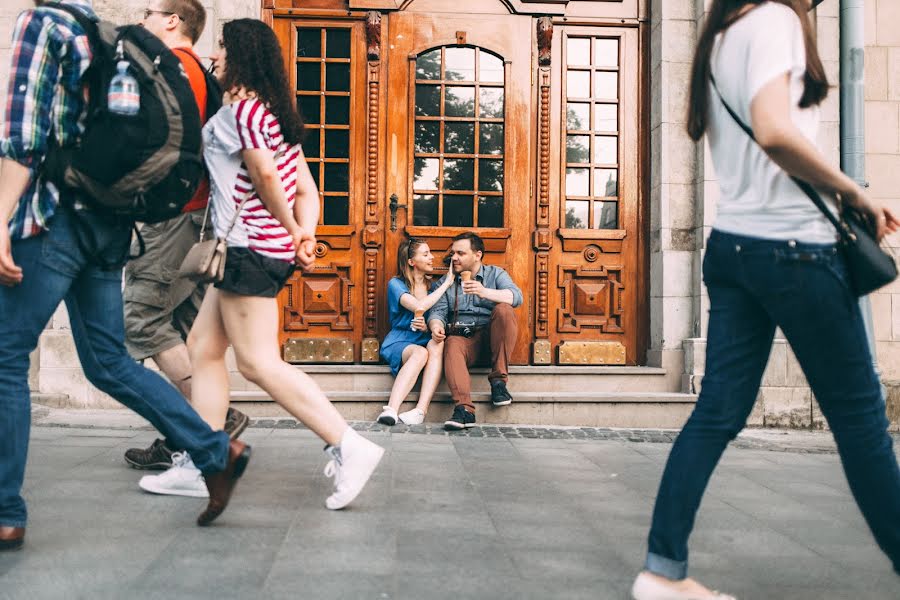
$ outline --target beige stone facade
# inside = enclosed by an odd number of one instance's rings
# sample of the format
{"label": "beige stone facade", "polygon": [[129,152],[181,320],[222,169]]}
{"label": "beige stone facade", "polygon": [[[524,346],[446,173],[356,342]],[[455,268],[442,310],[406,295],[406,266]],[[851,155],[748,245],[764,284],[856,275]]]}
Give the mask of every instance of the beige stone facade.
{"label": "beige stone facade", "polygon": [[[696,392],[702,383],[708,303],[700,276],[704,241],[714,217],[718,189],[706,147],[692,143],[685,132],[687,81],[697,32],[708,0],[652,0],[650,14],[650,232],[650,343],[647,366],[665,368],[668,392]],[[866,114],[867,172],[873,196],[891,201],[900,209],[900,29],[900,4],[895,0],[867,0]],[[31,380],[34,391],[56,397],[69,406],[108,406],[113,402],[92,388],[80,371],[64,311],[60,309],[43,336],[33,361]],[[757,425],[815,427],[824,426],[797,363],[784,339],[776,341],[752,422]],[[900,379],[900,282],[872,297],[880,367],[885,379]],[[831,81],[838,82],[839,54],[838,0],[827,0],[817,10],[816,19],[820,49]],[[211,19],[197,50],[208,56],[220,25],[231,18],[260,16],[260,0],[205,0]],[[837,91],[833,92],[824,107],[820,146],[834,164],[839,164],[839,104]],[[9,42],[16,13],[32,4],[26,0],[8,0],[0,5],[0,81],[7,81]],[[137,20],[146,0],[95,0],[95,7],[103,17],[121,23]],[[232,374],[237,391],[251,389],[237,373]]]}

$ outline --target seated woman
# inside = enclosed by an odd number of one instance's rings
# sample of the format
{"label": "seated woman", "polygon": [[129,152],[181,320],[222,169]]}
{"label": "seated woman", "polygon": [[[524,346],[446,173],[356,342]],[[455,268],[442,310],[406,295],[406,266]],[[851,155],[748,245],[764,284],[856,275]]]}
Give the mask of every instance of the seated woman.
{"label": "seated woman", "polygon": [[[394,426],[398,420],[410,425],[422,423],[430,402],[442,375],[442,361],[443,343],[435,342],[427,328],[425,314],[440,298],[452,284],[453,278],[447,276],[441,284],[429,283],[430,275],[433,271],[434,258],[428,245],[422,240],[412,238],[402,242],[398,250],[398,273],[388,284],[388,303],[391,328],[381,347],[381,356],[389,364],[396,379],[387,405],[377,419],[381,423]],[[416,408],[398,415],[398,410],[424,368],[424,374]]]}

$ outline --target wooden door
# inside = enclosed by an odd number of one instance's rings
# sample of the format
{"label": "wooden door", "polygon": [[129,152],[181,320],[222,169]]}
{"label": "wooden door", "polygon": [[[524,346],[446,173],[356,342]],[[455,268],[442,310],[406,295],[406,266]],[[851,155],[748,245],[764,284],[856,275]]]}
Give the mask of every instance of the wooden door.
{"label": "wooden door", "polygon": [[296,92],[298,107],[308,126],[303,144],[304,153],[320,192],[320,220],[317,232],[317,261],[313,272],[294,276],[278,298],[282,312],[281,340],[285,359],[294,362],[355,362],[360,361],[365,315],[362,309],[365,290],[364,249],[360,241],[361,229],[357,224],[364,221],[366,177],[365,161],[366,139],[365,91],[366,85],[365,23],[362,19],[316,17],[301,18],[283,17],[274,19],[273,27],[280,40],[291,83]]}
{"label": "wooden door", "polygon": [[473,230],[485,240],[485,262],[504,267],[522,290],[526,301],[518,310],[519,342],[513,356],[513,363],[528,363],[532,338],[533,256],[530,240],[532,218],[531,182],[531,93],[532,19],[509,15],[411,14],[400,12],[388,15],[389,44],[385,44],[388,71],[385,163],[385,192],[388,204],[383,283],[395,275],[397,246],[407,236],[426,239],[437,256],[444,256],[454,235]]}
{"label": "wooden door", "polygon": [[638,27],[571,26],[559,22],[552,32],[552,59],[549,66],[539,68],[541,146],[539,153],[540,207],[548,206],[546,219],[537,221],[537,273],[539,284],[536,317],[534,362],[564,364],[638,364],[642,359],[646,303],[642,198],[642,118],[644,107],[640,94],[641,59]]}

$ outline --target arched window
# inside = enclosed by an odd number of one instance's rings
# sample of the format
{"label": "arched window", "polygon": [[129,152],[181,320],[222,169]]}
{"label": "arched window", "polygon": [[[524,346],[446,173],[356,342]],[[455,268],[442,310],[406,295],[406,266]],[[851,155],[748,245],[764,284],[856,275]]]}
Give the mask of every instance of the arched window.
{"label": "arched window", "polygon": [[505,77],[504,61],[496,55],[478,47],[453,45],[430,49],[416,57],[412,156],[413,164],[413,225],[420,226],[463,227],[504,227]]}

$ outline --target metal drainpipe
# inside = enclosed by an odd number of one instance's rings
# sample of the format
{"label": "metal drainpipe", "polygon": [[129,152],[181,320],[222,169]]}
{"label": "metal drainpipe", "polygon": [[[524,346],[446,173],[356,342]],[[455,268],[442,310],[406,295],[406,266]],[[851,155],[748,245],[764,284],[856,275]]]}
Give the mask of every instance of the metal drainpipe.
{"label": "metal drainpipe", "polygon": [[[865,116],[864,91],[865,26],[864,0],[840,0],[840,136],[841,168],[850,177],[863,187],[868,187],[865,176]],[[879,373],[871,303],[869,296],[863,296],[859,301],[871,353],[873,365]]]}

